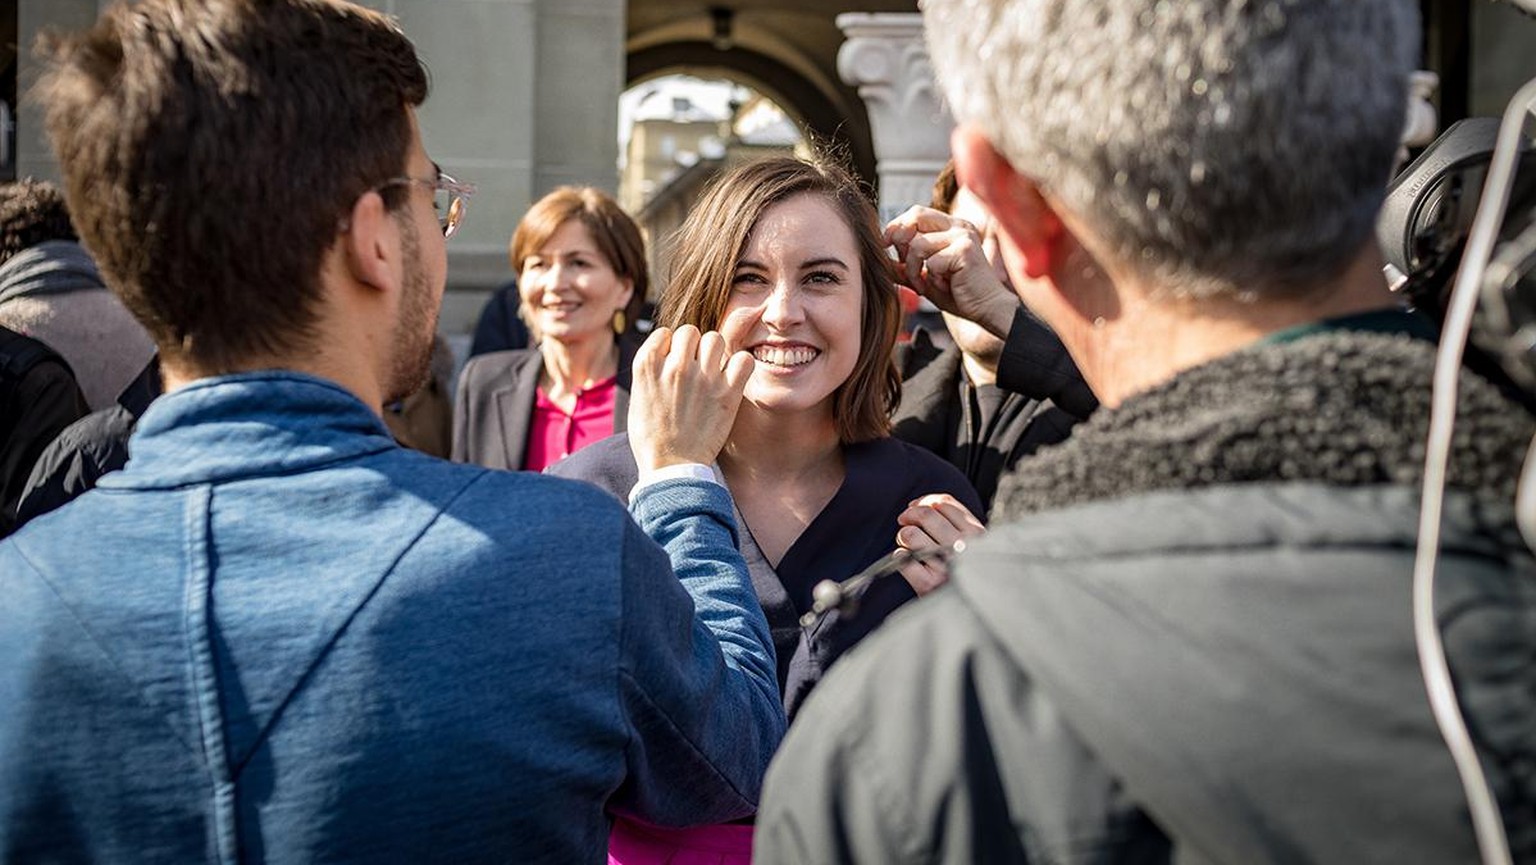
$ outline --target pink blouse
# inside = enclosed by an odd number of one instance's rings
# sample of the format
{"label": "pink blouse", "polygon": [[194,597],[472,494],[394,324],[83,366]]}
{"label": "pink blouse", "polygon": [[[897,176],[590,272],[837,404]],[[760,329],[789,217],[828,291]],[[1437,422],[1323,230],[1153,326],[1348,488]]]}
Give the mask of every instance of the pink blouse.
{"label": "pink blouse", "polygon": [[529,432],[527,454],[522,469],[540,472],[547,466],[594,442],[612,435],[614,431],[613,415],[616,399],[616,376],[612,376],[577,392],[576,401],[572,414],[568,414],[547,396],[542,387],[537,390]]}

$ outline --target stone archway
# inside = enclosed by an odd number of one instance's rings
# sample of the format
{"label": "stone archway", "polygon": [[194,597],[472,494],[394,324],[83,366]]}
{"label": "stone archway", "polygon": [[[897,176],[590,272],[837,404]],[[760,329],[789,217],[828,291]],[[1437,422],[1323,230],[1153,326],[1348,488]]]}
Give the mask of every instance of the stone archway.
{"label": "stone archway", "polygon": [[835,103],[822,89],[783,62],[759,52],[738,48],[724,53],[704,41],[679,41],[660,44],[630,52],[627,57],[626,86],[631,87],[664,74],[682,73],[704,78],[721,78],[741,83],[771,98],[803,126],[812,140],[822,146],[845,147],[850,167],[873,186],[876,180],[876,165],[868,118],[859,104],[857,111],[849,111]]}

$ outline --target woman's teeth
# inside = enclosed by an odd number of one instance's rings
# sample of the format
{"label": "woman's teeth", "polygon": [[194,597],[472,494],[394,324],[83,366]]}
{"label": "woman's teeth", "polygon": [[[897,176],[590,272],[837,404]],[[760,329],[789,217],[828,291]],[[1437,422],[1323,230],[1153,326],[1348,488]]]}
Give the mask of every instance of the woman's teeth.
{"label": "woman's teeth", "polygon": [[806,347],[796,348],[782,348],[766,346],[759,346],[753,350],[753,356],[757,361],[783,367],[788,367],[802,365],[810,362],[818,356],[819,351],[815,349]]}

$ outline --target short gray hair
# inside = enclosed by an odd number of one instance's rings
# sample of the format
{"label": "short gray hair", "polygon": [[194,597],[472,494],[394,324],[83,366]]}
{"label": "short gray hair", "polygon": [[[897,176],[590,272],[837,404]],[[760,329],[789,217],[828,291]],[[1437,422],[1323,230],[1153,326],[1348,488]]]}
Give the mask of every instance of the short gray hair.
{"label": "short gray hair", "polygon": [[1411,0],[922,0],[930,53],[957,120],[978,127],[1019,172],[1031,177],[1110,245],[1121,264],[1182,297],[1285,295],[1339,273],[1370,239],[1406,117],[1406,90],[1419,45],[1417,8]]}

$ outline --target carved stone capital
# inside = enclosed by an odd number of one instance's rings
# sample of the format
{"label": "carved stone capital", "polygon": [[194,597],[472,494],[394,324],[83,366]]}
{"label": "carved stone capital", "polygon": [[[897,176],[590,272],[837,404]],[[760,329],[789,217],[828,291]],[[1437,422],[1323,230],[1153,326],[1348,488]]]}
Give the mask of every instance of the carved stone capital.
{"label": "carved stone capital", "polygon": [[900,13],[845,13],[835,20],[847,38],[838,55],[838,72],[845,82],[857,89],[868,109],[880,179],[882,216],[928,200],[931,183],[949,156],[949,134],[954,124],[940,98],[924,41],[921,15]]}

